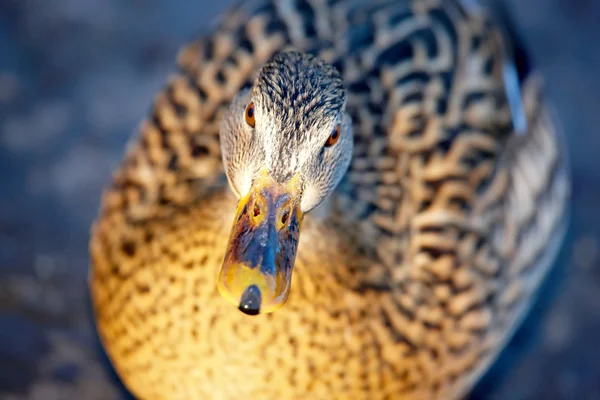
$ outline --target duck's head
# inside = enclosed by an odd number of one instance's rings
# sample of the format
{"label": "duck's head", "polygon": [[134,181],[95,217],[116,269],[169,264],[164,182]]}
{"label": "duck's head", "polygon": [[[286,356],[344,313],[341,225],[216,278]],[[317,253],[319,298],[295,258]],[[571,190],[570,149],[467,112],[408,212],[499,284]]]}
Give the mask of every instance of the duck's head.
{"label": "duck's head", "polygon": [[221,123],[220,136],[224,165],[230,186],[239,201],[223,265],[219,275],[218,288],[223,297],[247,314],[253,315],[275,311],[285,303],[288,297],[303,215],[318,205],[338,184],[348,168],[352,153],[352,133],[350,117],[345,112],[346,94],[339,74],[333,67],[310,55],[293,51],[277,53],[261,69],[252,87],[241,91],[232,102]]}

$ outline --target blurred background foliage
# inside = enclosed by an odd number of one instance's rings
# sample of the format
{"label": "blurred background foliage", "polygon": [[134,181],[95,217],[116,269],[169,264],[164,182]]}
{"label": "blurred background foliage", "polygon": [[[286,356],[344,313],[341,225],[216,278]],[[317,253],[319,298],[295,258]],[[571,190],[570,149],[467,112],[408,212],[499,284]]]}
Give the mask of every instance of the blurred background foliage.
{"label": "blurred background foliage", "polygon": [[[89,228],[99,204],[101,190],[122,154],[128,137],[148,109],[154,93],[160,88],[173,66],[177,49],[190,38],[207,30],[230,1],[178,0],[0,0],[0,399],[118,399],[126,397],[102,353],[93,328],[86,283],[88,263],[87,246]],[[530,314],[497,363],[478,386],[471,398],[510,399],[600,399],[600,252],[600,134],[600,0],[505,0],[528,47],[547,80],[548,92],[567,135],[573,169],[573,202],[571,224],[566,246]]]}

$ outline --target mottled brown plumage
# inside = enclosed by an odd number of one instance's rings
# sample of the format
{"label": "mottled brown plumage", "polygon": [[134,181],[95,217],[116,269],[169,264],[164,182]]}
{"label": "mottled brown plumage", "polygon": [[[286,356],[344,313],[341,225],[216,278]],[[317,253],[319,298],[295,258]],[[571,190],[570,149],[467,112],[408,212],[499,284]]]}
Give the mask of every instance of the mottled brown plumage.
{"label": "mottled brown plumage", "polygon": [[[561,242],[566,218],[569,184],[565,150],[545,102],[537,75],[522,70],[520,90],[528,131],[514,134],[515,109],[510,109],[503,70],[511,57],[506,38],[487,18],[453,0],[355,1],[250,0],[226,15],[213,33],[187,46],[179,56],[179,71],[156,97],[150,117],[143,122],[104,196],[101,211],[92,231],[90,284],[99,330],[109,356],[127,387],[138,397],[146,399],[376,399],[380,398],[451,399],[465,395],[489,366],[524,315]],[[347,93],[346,111],[353,117],[354,150],[349,171],[334,193],[304,217],[289,301],[277,312],[253,317],[242,314],[218,295],[217,280],[237,203],[224,175],[218,132],[223,115],[242,88],[252,83],[259,70],[276,52],[288,46],[317,55],[339,70]]]}

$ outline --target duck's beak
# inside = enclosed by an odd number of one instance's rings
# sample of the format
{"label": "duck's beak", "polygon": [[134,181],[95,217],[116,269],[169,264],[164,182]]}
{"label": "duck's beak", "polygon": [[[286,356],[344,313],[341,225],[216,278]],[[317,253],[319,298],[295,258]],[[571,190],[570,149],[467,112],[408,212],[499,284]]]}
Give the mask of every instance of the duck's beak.
{"label": "duck's beak", "polygon": [[218,289],[222,296],[246,314],[253,315],[272,312],[284,305],[288,297],[303,215],[301,211],[297,178],[292,179],[284,184],[278,184],[266,172],[262,172],[249,191],[239,202],[223,264],[218,281]]}

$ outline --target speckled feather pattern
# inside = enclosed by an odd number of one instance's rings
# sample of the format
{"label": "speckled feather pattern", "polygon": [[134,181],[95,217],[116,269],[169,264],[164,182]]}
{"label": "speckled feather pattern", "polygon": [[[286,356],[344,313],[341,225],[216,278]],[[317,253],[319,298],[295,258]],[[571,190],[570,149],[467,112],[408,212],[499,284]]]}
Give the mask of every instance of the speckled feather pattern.
{"label": "speckled feather pattern", "polygon": [[[99,331],[118,374],[136,396],[144,399],[236,398],[279,399],[450,399],[464,396],[493,361],[527,309],[538,286],[551,265],[565,225],[570,187],[565,149],[544,99],[540,78],[532,72],[522,84],[521,94],[528,123],[526,135],[514,135],[502,74],[505,39],[484,15],[469,12],[451,0],[377,1],[248,1],[225,15],[213,34],[190,44],[179,55],[179,71],[157,95],[151,113],[132,140],[124,160],[104,194],[102,208],[92,230],[90,283]],[[274,314],[247,317],[220,298],[215,287],[236,203],[224,175],[218,131],[220,123],[235,96],[254,81],[260,68],[276,53],[290,46],[316,55],[338,70],[347,93],[345,106],[353,121],[354,147],[350,169],[336,191],[304,218],[289,302]]]}

